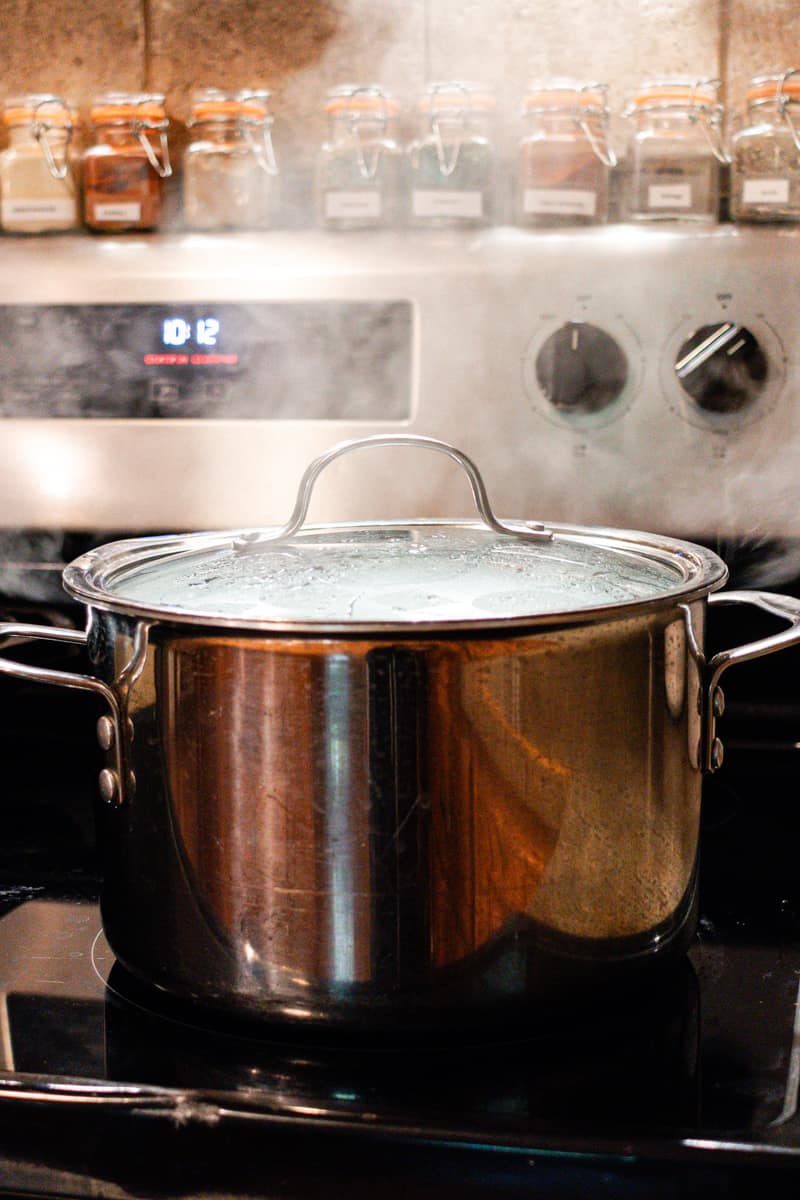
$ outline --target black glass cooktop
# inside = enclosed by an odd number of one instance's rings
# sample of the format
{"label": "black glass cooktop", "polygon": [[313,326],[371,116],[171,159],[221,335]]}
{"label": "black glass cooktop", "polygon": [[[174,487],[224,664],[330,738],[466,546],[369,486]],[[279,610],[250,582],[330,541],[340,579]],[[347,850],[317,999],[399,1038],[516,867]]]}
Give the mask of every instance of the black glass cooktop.
{"label": "black glass cooktop", "polygon": [[[379,1043],[308,1043],[300,1033],[207,1026],[191,1009],[163,1006],[115,963],[102,934],[98,906],[90,897],[53,896],[42,886],[5,887],[0,943],[0,1190],[29,1191],[46,1179],[44,1195],[89,1195],[113,1178],[125,1188],[152,1187],[153,1155],[176,1140],[192,1155],[159,1167],[161,1184],[200,1190],[199,1172],[227,1187],[272,1196],[322,1195],[324,1162],[342,1178],[368,1166],[418,1190],[445,1174],[437,1195],[479,1195],[479,1181],[505,1195],[671,1195],[677,1178],[740,1189],[767,1171],[774,1195],[795,1194],[800,1181],[800,1023],[797,1018],[800,981],[800,937],[765,938],[739,919],[726,926],[704,916],[691,956],[657,981],[597,1003],[586,993],[567,1014],[531,1012],[529,1028],[473,1034],[466,1040],[409,1045],[387,1033]],[[128,1145],[123,1160],[110,1151]]]}

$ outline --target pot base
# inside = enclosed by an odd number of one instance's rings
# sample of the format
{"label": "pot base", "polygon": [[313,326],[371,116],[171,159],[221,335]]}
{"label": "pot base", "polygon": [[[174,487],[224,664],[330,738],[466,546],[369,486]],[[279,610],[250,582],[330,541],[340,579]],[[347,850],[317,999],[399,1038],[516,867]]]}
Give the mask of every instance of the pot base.
{"label": "pot base", "polygon": [[389,1033],[395,1039],[459,1040],[471,1034],[486,1037],[492,1029],[503,1039],[512,1031],[531,1035],[532,1023],[544,1033],[555,1023],[585,1019],[587,1010],[637,999],[646,1004],[685,957],[696,930],[698,889],[696,871],[682,903],[666,925],[633,938],[595,940],[575,938],[556,933],[521,915],[510,922],[492,944],[459,964],[405,989],[383,989],[379,985],[341,986],[289,998],[268,989],[226,992],[184,988],[173,980],[158,980],[118,959],[108,987],[138,1006],[188,1024],[260,1037],[292,1037],[382,1042]]}

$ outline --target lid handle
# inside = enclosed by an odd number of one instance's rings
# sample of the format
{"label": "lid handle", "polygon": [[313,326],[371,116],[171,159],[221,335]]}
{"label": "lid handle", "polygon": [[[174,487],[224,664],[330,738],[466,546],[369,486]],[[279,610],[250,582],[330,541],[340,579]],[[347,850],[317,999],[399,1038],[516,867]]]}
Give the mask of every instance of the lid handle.
{"label": "lid handle", "polygon": [[483,479],[477,467],[467,455],[444,441],[418,435],[402,434],[398,435],[377,435],[338,443],[311,462],[302,476],[293,512],[285,525],[275,533],[255,532],[240,535],[233,543],[234,549],[245,552],[291,537],[303,526],[308,510],[314,484],[322,470],[337,458],[356,449],[407,446],[433,450],[445,454],[459,464],[467,474],[478,513],[487,527],[497,532],[525,540],[541,542],[552,540],[553,533],[541,524],[524,522],[512,524],[500,521],[493,512]]}

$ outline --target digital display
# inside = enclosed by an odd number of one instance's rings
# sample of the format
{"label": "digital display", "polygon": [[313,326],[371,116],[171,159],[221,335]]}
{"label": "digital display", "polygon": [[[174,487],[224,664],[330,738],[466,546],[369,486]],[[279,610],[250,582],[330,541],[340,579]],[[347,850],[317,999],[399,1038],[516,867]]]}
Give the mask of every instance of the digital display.
{"label": "digital display", "polygon": [[186,321],[183,317],[168,317],[162,323],[162,341],[165,346],[184,346],[188,343],[208,347],[216,346],[220,331],[220,321],[213,317],[198,318],[195,322]]}
{"label": "digital display", "polygon": [[[220,321],[213,315],[190,321],[181,316],[170,316],[162,321],[162,341],[165,353],[146,353],[143,358],[146,366],[193,365],[237,365],[239,354],[213,352],[208,350],[217,346],[221,331]],[[173,347],[184,349],[185,353],[176,353],[169,350]]]}
{"label": "digital display", "polygon": [[410,301],[280,301],[260,303],[0,306],[0,417],[164,418],[314,420],[400,420],[410,418],[413,313]]}

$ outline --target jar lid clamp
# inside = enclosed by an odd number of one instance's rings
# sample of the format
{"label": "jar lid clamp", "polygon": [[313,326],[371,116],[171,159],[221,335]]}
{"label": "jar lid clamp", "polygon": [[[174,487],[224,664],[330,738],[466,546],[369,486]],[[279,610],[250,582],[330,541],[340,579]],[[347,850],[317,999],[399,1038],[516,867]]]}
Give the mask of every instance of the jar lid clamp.
{"label": "jar lid clamp", "polygon": [[268,109],[268,103],[271,93],[263,89],[226,92],[213,87],[196,92],[193,102],[191,124],[222,122],[235,125],[237,132],[248,145],[258,165],[266,174],[274,176],[279,174],[271,133],[273,119]]}
{"label": "jar lid clamp", "polygon": [[[48,169],[53,177],[60,180],[66,178],[68,171],[67,149],[72,135],[73,125],[71,119],[67,118],[66,122],[55,125],[39,115],[42,108],[57,101],[57,97],[43,97],[35,107],[32,131],[34,137],[41,146]],[[65,131],[65,142],[62,162],[57,163],[48,135],[54,127]]]}
{"label": "jar lid clamp", "polygon": [[[158,119],[145,116],[140,116],[138,110],[144,105],[150,103],[150,98],[142,98],[136,103],[134,115],[132,119],[132,127],[138,138],[152,167],[162,179],[172,176],[172,168],[170,160],[166,131],[168,124],[166,117]],[[147,135],[147,131],[158,131],[162,157],[159,159]]]}
{"label": "jar lid clamp", "polygon": [[718,78],[702,78],[664,79],[646,82],[631,104],[624,111],[624,116],[629,117],[639,112],[659,110],[679,109],[685,112],[690,123],[699,125],[714,157],[723,165],[729,164],[731,160],[723,145],[720,127],[723,108],[715,98],[722,81]]}
{"label": "jar lid clamp", "polygon": [[[163,107],[164,95],[133,93],[112,93],[101,96],[92,108],[90,116],[95,126],[110,124],[119,126],[127,124],[140,143],[151,166],[160,178],[169,178],[172,174],[166,131],[169,123]],[[161,158],[159,158],[148,135],[149,132],[159,132]]]}
{"label": "jar lid clamp", "polygon": [[574,119],[579,129],[583,132],[595,154],[606,167],[613,168],[617,166],[617,155],[606,138],[604,147],[601,145],[595,135],[587,118],[586,112],[581,107],[581,96],[590,90],[598,90],[603,98],[603,110],[605,111],[605,101],[608,89],[607,85],[594,83],[585,83],[576,88],[574,112]]}
{"label": "jar lid clamp", "polygon": [[[358,169],[362,177],[367,180],[374,179],[378,169],[382,151],[382,147],[379,142],[373,146],[371,155],[367,153],[361,127],[365,119],[373,126],[377,125],[382,133],[387,129],[391,113],[390,100],[385,91],[377,84],[355,86],[350,89],[346,96],[340,91],[329,102],[329,111],[334,112],[342,111],[346,114],[348,134],[355,140]],[[370,101],[364,108],[360,107],[360,101]]]}
{"label": "jar lid clamp", "polygon": [[[614,168],[618,161],[616,153],[605,136],[602,143],[592,128],[589,115],[607,117],[607,107],[606,102],[608,85],[593,81],[581,83],[564,80],[531,86],[523,112],[550,112],[557,107],[566,109],[574,123],[587,140],[596,157],[607,167]],[[563,105],[556,102],[562,94],[564,101]]]}
{"label": "jar lid clamp", "polygon": [[[265,108],[264,117],[258,117],[243,111],[237,117],[237,124],[251,149],[261,170],[272,177],[279,174],[271,132],[272,118]],[[262,99],[267,100],[269,93],[243,93],[241,99],[244,105],[249,100]],[[260,128],[261,137],[256,136],[256,127]]]}
{"label": "jar lid clamp", "polygon": [[793,119],[789,107],[792,102],[796,101],[796,97],[790,95],[784,90],[789,79],[800,74],[800,68],[790,68],[784,72],[779,82],[776,92],[776,101],[779,112],[790,129],[796,149],[800,152],[800,132]]}
{"label": "jar lid clamp", "polygon": [[[67,103],[55,94],[29,95],[6,103],[4,115],[6,124],[13,126],[30,125],[31,134],[41,148],[48,170],[53,177],[59,180],[65,179],[68,173],[68,148],[73,130],[72,114]],[[55,130],[64,137],[63,154],[58,162],[49,134]]]}
{"label": "jar lid clamp", "polygon": [[[731,160],[723,145],[720,131],[713,122],[706,119],[702,109],[698,109],[694,101],[697,90],[702,87],[712,88],[716,91],[721,85],[722,81],[718,77],[709,79],[700,79],[694,82],[690,90],[689,111],[689,120],[694,123],[699,122],[704,135],[717,161],[724,165],[730,164]],[[721,115],[721,106],[717,105],[713,111]]]}
{"label": "jar lid clamp", "polygon": [[[486,94],[476,94],[475,85],[454,81],[429,84],[421,108],[428,112],[441,176],[452,177],[458,164],[463,138],[469,119],[475,116],[478,111],[491,109],[494,101]],[[462,137],[457,138],[449,152],[442,134],[442,123],[444,119],[461,127]]]}

